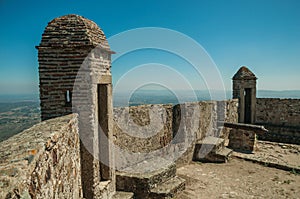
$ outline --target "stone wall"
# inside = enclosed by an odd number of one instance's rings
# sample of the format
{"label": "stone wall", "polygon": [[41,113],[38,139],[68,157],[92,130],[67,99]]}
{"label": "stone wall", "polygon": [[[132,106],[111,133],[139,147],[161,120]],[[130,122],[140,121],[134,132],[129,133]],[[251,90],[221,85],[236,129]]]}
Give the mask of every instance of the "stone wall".
{"label": "stone wall", "polygon": [[137,106],[114,108],[113,114],[114,116],[114,122],[113,126],[115,159],[117,169],[124,168],[155,156],[156,151],[164,147],[170,143],[172,139],[172,105],[140,105],[142,106]]}
{"label": "stone wall", "polygon": [[[220,113],[218,114],[225,113],[225,115],[220,117],[221,116],[217,117],[220,118],[217,120],[227,122],[234,123],[238,122],[238,99],[233,99],[231,100],[223,101],[219,101],[218,104],[218,110],[223,109],[225,110],[223,111],[217,111]],[[229,141],[229,137],[230,129],[226,128],[225,129],[222,123],[218,126],[219,133],[217,137],[220,137],[224,139],[225,140],[225,144],[227,145]]]}
{"label": "stone wall", "polygon": [[[201,102],[195,102],[193,103],[187,103],[181,104],[174,106],[173,111],[173,132],[172,130],[173,139],[171,143],[167,149],[162,155],[165,157],[172,157],[171,161],[176,162],[176,166],[179,166],[190,163],[192,160],[194,150],[196,142],[204,137],[202,132],[200,128],[200,123],[206,124],[208,126],[212,129],[213,123],[209,121],[213,118],[210,116],[215,114],[211,114],[211,103],[207,102],[202,104]],[[204,111],[207,111],[208,116],[202,122],[200,119]]]}
{"label": "stone wall", "polygon": [[114,142],[116,154],[116,163],[117,168],[123,168],[130,165],[135,164],[148,158],[152,158],[158,156],[163,156],[175,161],[180,165],[188,163],[192,161],[195,143],[207,136],[225,137],[228,136],[228,131],[219,126],[217,121],[220,120],[230,122],[237,122],[238,117],[237,112],[238,105],[238,100],[230,100],[226,101],[207,101],[179,104],[174,106],[157,104],[155,105],[146,105],[118,108],[114,108]]}
{"label": "stone wall", "polygon": [[130,152],[142,152],[147,153],[154,150],[161,148],[167,145],[172,139],[172,105],[143,105],[139,106],[135,106],[119,108],[114,108],[114,118],[115,122],[114,129],[115,143],[122,148],[126,148]]}
{"label": "stone wall", "polygon": [[72,104],[67,102],[66,97],[68,91],[70,96],[71,96],[78,69],[90,51],[90,49],[72,49],[74,48],[66,49],[48,49],[40,48],[39,53],[39,62],[40,94],[41,116],[42,120],[53,118],[72,113]]}
{"label": "stone wall", "polygon": [[261,139],[279,142],[283,142],[300,144],[300,99],[290,99],[268,98],[257,98],[256,113],[256,124],[264,125],[269,131],[268,133],[258,137]]}
{"label": "stone wall", "polygon": [[229,122],[233,123],[238,121],[238,101],[237,99],[234,99],[225,101],[226,103],[226,108],[225,106],[226,110],[225,108],[226,114],[224,115],[226,115],[224,120],[225,122]]}
{"label": "stone wall", "polygon": [[257,98],[256,117],[256,123],[269,124],[270,124],[281,126],[289,126],[300,127],[300,99],[289,99],[269,98]]}
{"label": "stone wall", "polygon": [[81,181],[79,145],[78,122],[77,115],[73,114],[45,121],[36,125],[29,129],[0,143],[0,198],[76,198],[82,198]]}

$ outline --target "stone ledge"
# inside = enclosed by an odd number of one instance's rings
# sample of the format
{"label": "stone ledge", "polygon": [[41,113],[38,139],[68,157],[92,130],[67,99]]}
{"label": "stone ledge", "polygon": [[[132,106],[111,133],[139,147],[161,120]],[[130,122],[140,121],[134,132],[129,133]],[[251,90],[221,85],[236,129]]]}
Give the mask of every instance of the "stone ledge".
{"label": "stone ledge", "polygon": [[299,173],[300,171],[300,161],[298,157],[299,157],[300,151],[300,147],[299,145],[291,144],[279,143],[264,141],[258,141],[257,145],[259,149],[254,153],[248,154],[235,151],[233,152],[233,156],[242,159],[256,163],[262,164],[262,165],[288,171],[291,171]]}
{"label": "stone ledge", "polygon": [[218,122],[218,124],[222,124],[223,123],[224,127],[236,129],[240,129],[245,130],[255,131],[255,133],[264,133],[268,132],[268,130],[264,128],[264,126],[249,124],[239,123],[222,122]]}
{"label": "stone ledge", "polygon": [[133,199],[134,198],[134,194],[131,192],[121,192],[117,191],[113,196],[112,199]]}
{"label": "stone ledge", "polygon": [[251,158],[238,155],[235,152],[233,155],[234,157],[248,161],[252,161],[251,162],[260,164],[265,166],[272,167],[283,170],[287,171],[291,171],[291,172],[293,171],[299,173],[300,173],[300,168],[295,167],[287,165],[284,165],[277,163],[261,160],[255,158]]}
{"label": "stone ledge", "polygon": [[60,117],[42,122],[0,143],[0,198],[20,198],[18,197],[42,198],[46,196],[55,197],[68,198],[73,197],[77,198],[81,196],[81,186],[80,167],[79,146],[78,123],[76,114]]}
{"label": "stone ledge", "polygon": [[167,181],[150,190],[150,198],[157,199],[159,199],[172,198],[185,189],[185,181],[183,178],[176,176]]}

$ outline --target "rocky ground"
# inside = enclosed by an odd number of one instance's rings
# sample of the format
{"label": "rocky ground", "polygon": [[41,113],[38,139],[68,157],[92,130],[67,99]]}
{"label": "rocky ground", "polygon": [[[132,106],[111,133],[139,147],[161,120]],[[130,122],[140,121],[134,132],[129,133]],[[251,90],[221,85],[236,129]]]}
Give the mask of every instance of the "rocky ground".
{"label": "rocky ground", "polygon": [[[181,199],[216,198],[259,198],[263,199],[268,198],[291,198],[293,199],[300,198],[300,175],[299,170],[292,169],[293,168],[300,168],[300,145],[294,145],[265,142],[259,142],[259,150],[253,154],[245,154],[234,152],[233,156],[238,156],[239,158],[233,157],[229,162],[224,164],[204,163],[195,163],[182,167],[177,170],[178,175],[186,180],[186,190],[180,194],[177,198]],[[285,171],[281,169],[272,168],[267,162],[285,166],[287,168],[292,168],[288,171]],[[259,161],[264,164],[257,164],[240,158],[251,159]]]}

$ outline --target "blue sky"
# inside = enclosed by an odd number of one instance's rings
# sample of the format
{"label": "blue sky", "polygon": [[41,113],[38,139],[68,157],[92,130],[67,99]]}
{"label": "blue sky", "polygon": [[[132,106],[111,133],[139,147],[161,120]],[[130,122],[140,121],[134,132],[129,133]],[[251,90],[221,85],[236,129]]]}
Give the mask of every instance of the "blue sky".
{"label": "blue sky", "polygon": [[[296,0],[213,0],[203,1],[199,0],[183,1],[155,0],[147,1],[107,1],[84,1],[80,0],[74,1],[67,0],[39,1],[28,0],[24,1],[10,0],[0,0],[0,23],[1,27],[0,38],[0,94],[9,93],[38,93],[38,72],[37,51],[34,47],[39,44],[44,29],[48,22],[56,17],[72,13],[81,15],[94,21],[103,29],[107,37],[111,36],[130,29],[144,27],[162,27],[178,31],[192,38],[202,45],[217,65],[223,79],[226,89],[231,89],[231,78],[241,65],[246,65],[258,76],[258,89],[283,90],[300,90],[300,1]],[[117,63],[113,71],[114,76],[119,77],[125,72],[124,67],[129,70],[132,65],[125,63],[130,63],[129,57],[122,63]],[[147,63],[151,61],[147,55],[151,51],[137,53],[141,60]],[[162,54],[156,60],[166,59],[171,56]],[[123,65],[124,69],[118,66]]]}

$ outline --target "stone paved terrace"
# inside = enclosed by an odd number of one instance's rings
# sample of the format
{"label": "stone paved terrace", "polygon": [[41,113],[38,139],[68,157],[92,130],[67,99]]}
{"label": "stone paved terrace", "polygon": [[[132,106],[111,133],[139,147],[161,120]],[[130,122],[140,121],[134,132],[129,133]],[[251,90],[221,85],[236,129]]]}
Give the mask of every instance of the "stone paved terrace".
{"label": "stone paved terrace", "polygon": [[197,163],[195,162],[180,168],[177,171],[177,175],[185,179],[186,181],[186,189],[181,194],[177,196],[177,199],[197,199],[202,198],[209,199],[226,198],[249,199],[287,199],[285,198],[294,199],[298,199],[300,195],[300,175],[296,175],[291,172],[269,167],[262,165],[239,159],[233,158],[227,164],[203,163]]}
{"label": "stone paved terrace", "polygon": [[186,180],[186,189],[176,198],[181,199],[215,198],[299,198],[300,192],[300,161],[299,157],[300,153],[300,146],[291,144],[278,143],[263,141],[258,141],[256,151],[252,153],[248,153],[233,152],[233,157],[228,163],[224,164],[202,163],[196,162],[177,169],[177,175],[178,175]]}
{"label": "stone paved terrace", "polygon": [[242,153],[234,151],[233,155],[240,158],[270,166],[286,170],[291,171],[291,170],[300,171],[300,145],[289,144],[279,143],[264,141],[258,141],[257,144],[257,150],[253,153]]}

